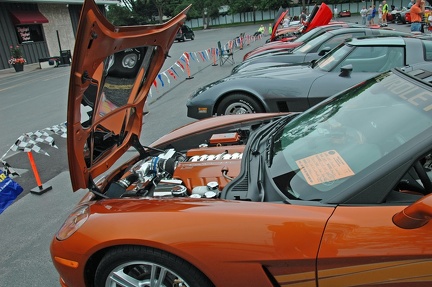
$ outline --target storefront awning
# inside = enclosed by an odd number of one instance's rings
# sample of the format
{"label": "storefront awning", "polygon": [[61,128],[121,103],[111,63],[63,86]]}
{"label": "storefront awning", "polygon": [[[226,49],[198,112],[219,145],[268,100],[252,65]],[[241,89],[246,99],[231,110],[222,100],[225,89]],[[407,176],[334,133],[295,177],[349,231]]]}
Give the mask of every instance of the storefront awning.
{"label": "storefront awning", "polygon": [[10,11],[13,23],[16,25],[23,25],[48,23],[49,22],[47,18],[41,13],[38,11]]}

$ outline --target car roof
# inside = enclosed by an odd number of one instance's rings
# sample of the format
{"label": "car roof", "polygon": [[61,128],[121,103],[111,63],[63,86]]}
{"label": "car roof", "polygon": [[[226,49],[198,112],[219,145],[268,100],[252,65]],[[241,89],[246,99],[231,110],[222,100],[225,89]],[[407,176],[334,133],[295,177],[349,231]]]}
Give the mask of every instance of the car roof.
{"label": "car roof", "polygon": [[404,38],[396,36],[391,36],[389,37],[364,37],[354,38],[349,41],[350,45],[361,46],[379,45],[394,46],[398,46],[405,45],[405,43]]}

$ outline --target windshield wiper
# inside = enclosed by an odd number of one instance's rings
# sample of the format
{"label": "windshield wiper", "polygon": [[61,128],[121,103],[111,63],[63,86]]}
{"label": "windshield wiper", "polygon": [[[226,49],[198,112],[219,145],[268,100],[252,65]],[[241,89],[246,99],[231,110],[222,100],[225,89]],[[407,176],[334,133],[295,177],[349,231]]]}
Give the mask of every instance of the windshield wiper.
{"label": "windshield wiper", "polygon": [[266,160],[269,168],[272,164],[274,153],[274,139],[276,135],[277,134],[278,134],[280,130],[284,128],[287,122],[292,119],[293,115],[291,115],[283,118],[276,123],[272,130],[267,139],[266,150]]}

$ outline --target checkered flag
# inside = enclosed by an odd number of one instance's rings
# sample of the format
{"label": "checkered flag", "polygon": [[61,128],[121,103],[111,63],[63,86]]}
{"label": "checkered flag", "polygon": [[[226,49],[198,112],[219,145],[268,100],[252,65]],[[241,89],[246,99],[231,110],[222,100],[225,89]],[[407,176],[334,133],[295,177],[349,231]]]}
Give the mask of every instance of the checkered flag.
{"label": "checkered flag", "polygon": [[33,132],[29,132],[24,134],[19,137],[16,141],[9,149],[0,159],[0,162],[7,155],[9,151],[13,151],[32,152],[41,153],[48,156],[50,155],[38,145],[41,143],[47,144],[53,147],[58,148],[55,143],[54,139],[51,135],[55,134],[59,135],[65,139],[67,134],[66,122],[60,124],[40,130]]}
{"label": "checkered flag", "polygon": [[43,130],[42,131],[38,131],[26,133],[23,137],[27,137],[38,144],[39,143],[44,143],[56,148],[58,148],[55,143],[55,141],[54,139],[47,131]]}
{"label": "checkered flag", "polygon": [[[50,155],[39,146],[38,147],[38,143],[44,142],[46,141],[42,138],[43,139],[34,140],[33,134],[31,133],[30,135],[26,134],[19,137],[15,143],[11,146],[9,150],[16,151],[41,153],[48,156]],[[55,144],[54,145],[56,148]]]}
{"label": "checkered flag", "polygon": [[9,176],[12,175],[13,177],[18,176],[20,176],[20,174],[13,169],[8,163],[3,160],[0,160],[0,162],[3,166],[2,170],[5,174],[5,175]]}
{"label": "checkered flag", "polygon": [[48,130],[62,137],[62,138],[66,138],[67,136],[67,131],[66,122],[60,124],[44,129],[47,130]]}

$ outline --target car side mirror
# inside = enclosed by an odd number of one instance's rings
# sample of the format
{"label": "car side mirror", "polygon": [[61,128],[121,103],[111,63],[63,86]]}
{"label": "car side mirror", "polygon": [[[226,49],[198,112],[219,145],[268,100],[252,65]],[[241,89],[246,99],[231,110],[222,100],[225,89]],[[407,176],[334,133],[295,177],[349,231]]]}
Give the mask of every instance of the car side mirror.
{"label": "car side mirror", "polygon": [[432,194],[431,194],[424,197],[407,207],[403,210],[397,213],[393,217],[393,223],[401,228],[408,229],[413,229],[421,227],[425,225],[429,222],[432,217]]}
{"label": "car side mirror", "polygon": [[323,56],[328,53],[331,49],[330,47],[324,47],[323,49],[319,51],[318,56]]}
{"label": "car side mirror", "polygon": [[346,65],[342,67],[341,68],[341,73],[338,75],[341,77],[349,77],[353,69],[352,64],[348,64],[350,65]]}

